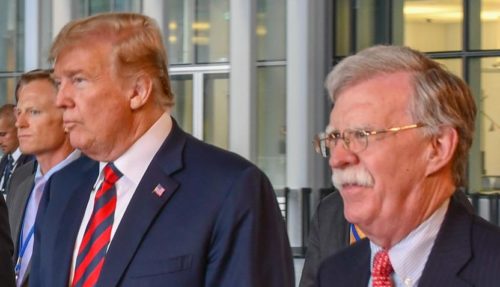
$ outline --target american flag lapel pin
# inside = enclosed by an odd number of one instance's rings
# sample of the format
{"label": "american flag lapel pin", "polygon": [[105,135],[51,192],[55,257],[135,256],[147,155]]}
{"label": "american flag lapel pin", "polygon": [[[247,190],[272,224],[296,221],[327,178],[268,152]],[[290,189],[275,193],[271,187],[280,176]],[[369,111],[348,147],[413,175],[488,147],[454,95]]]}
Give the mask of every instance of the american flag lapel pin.
{"label": "american flag lapel pin", "polygon": [[160,184],[159,184],[154,188],[153,193],[154,193],[159,197],[163,196],[161,195],[167,190]]}

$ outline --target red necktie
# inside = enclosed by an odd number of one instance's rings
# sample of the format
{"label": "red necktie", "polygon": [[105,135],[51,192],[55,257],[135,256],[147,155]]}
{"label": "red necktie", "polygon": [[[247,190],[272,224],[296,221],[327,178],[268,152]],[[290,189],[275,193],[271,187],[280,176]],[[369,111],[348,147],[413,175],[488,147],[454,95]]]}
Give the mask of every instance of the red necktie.
{"label": "red necktie", "polygon": [[372,287],[392,287],[393,285],[390,274],[393,272],[393,268],[391,264],[387,250],[383,249],[376,253],[374,260],[372,274]]}
{"label": "red necktie", "polygon": [[90,287],[95,285],[99,277],[104,261],[108,246],[110,242],[111,233],[116,205],[116,189],[114,185],[122,175],[111,162],[104,167],[104,180],[95,195],[93,211],[80,245],[77,257],[75,271],[71,287]]}

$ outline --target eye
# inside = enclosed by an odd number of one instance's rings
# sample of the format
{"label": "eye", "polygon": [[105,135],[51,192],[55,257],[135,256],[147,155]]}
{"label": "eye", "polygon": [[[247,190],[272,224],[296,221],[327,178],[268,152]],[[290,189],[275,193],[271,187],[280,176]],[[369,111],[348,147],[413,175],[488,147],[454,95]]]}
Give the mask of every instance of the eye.
{"label": "eye", "polygon": [[80,75],[76,75],[72,77],[71,80],[74,85],[80,85],[86,82],[87,79],[84,77]]}
{"label": "eye", "polygon": [[42,112],[41,111],[34,109],[33,109],[29,111],[29,114],[32,115],[38,115]]}
{"label": "eye", "polygon": [[343,137],[342,136],[342,135],[340,131],[334,131],[329,134],[329,138],[334,139],[332,140],[337,140]]}
{"label": "eye", "polygon": [[366,137],[367,136],[367,132],[363,130],[356,130],[352,132],[352,136],[356,139],[362,139]]}
{"label": "eye", "polygon": [[61,84],[61,81],[59,80],[54,80],[54,84],[57,90],[58,88],[58,91]]}

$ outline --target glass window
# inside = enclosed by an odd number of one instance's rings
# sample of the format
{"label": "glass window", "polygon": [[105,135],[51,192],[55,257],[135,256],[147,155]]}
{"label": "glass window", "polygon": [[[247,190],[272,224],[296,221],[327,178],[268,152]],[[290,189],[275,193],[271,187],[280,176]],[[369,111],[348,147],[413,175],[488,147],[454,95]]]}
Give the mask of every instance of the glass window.
{"label": "glass window", "polygon": [[286,49],[285,45],[286,41],[286,4],[285,0],[259,0],[257,3],[257,24],[256,28],[257,42],[257,60],[261,61],[264,60],[285,60]]}
{"label": "glass window", "polygon": [[469,1],[469,16],[470,20],[469,27],[470,32],[469,43],[469,47],[472,49],[500,49],[500,0],[483,0],[481,1]]}
{"label": "glass window", "polygon": [[[472,187],[474,191],[496,189],[500,189],[500,149],[497,147],[500,142],[500,116],[498,109],[500,106],[500,96],[498,92],[500,89],[500,81],[498,81],[500,74],[500,57],[490,57],[488,58],[472,59],[470,62],[471,70],[469,74],[472,83],[471,87],[476,94],[476,98],[478,98],[478,132],[475,139],[478,143],[479,154],[472,154],[470,159],[472,167],[479,162],[479,167],[477,173],[468,168],[475,177],[470,180],[476,184]],[[495,185],[498,178],[498,186]]]}
{"label": "glass window", "polygon": [[112,11],[111,2],[108,0],[89,0],[89,15],[93,15],[99,13],[107,12]]}
{"label": "glass window", "polygon": [[[404,45],[406,45],[419,50],[428,52],[433,51],[454,51],[462,49],[463,0],[437,0],[415,1],[406,0],[403,5],[404,19]],[[395,11],[395,13],[400,13],[400,11]],[[393,24],[397,27],[397,22]]]}
{"label": "glass window", "polygon": [[141,0],[80,0],[73,5],[73,18],[80,18],[101,13],[109,12],[113,11],[120,12],[118,11],[129,12],[141,12]]}
{"label": "glass window", "polygon": [[335,25],[335,54],[338,56],[345,56],[349,55],[350,51],[351,28],[351,24],[350,1],[344,0],[335,1]]}
{"label": "glass window", "polygon": [[436,61],[442,64],[451,72],[457,76],[461,78],[463,78],[463,69],[462,60],[460,59],[433,59]]}
{"label": "glass window", "polygon": [[207,142],[228,150],[229,122],[229,82],[227,74],[205,74],[203,82],[204,92],[203,101],[204,99],[203,139]]}
{"label": "glass window", "polygon": [[2,36],[0,39],[0,71],[5,72],[20,70],[22,66],[23,53],[22,55],[23,47],[20,45],[23,38],[24,33],[20,16],[24,16],[24,11],[20,10],[23,8],[18,6],[18,1],[0,1],[0,32]]}
{"label": "glass window", "polygon": [[346,56],[354,51],[358,51],[378,43],[389,43],[390,39],[390,32],[388,19],[391,9],[390,1],[363,1],[339,0],[335,3],[336,18],[335,20],[335,31],[336,35],[335,46],[337,56]]}
{"label": "glass window", "polygon": [[193,129],[193,80],[192,75],[171,75],[171,82],[172,90],[174,94],[175,104],[172,110],[172,115],[176,120],[181,128],[188,133],[192,133]]}
{"label": "glass window", "polygon": [[14,92],[17,79],[13,76],[22,71],[24,64],[24,4],[23,6],[24,1],[0,1],[0,33],[2,36],[0,39],[0,72],[5,73],[5,76],[0,76],[0,105],[7,103],[14,103]]}
{"label": "glass window", "polygon": [[165,25],[164,29],[166,36],[166,44],[168,51],[170,64],[210,63],[225,62],[229,62],[229,0],[219,0],[215,1],[203,0],[173,0],[164,3],[165,13]]}
{"label": "glass window", "polygon": [[12,77],[0,77],[0,106],[7,103],[15,103],[15,97],[14,93],[18,78]]}
{"label": "glass window", "polygon": [[279,66],[273,66],[271,67],[259,67],[257,70],[257,159],[256,163],[269,177],[275,188],[286,187],[286,88],[286,72],[285,67]]}
{"label": "glass window", "polygon": [[140,12],[141,10],[141,0],[114,0],[113,2],[114,8],[113,6],[113,11],[129,11]]}

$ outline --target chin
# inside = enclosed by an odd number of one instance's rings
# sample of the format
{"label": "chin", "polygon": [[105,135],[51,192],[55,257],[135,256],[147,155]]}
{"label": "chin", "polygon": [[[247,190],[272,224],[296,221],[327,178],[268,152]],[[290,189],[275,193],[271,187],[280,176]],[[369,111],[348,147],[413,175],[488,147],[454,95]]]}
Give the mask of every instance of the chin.
{"label": "chin", "polygon": [[75,133],[76,132],[70,132],[69,137],[70,142],[71,146],[82,151],[83,152],[89,144],[89,143],[90,142],[80,135]]}

